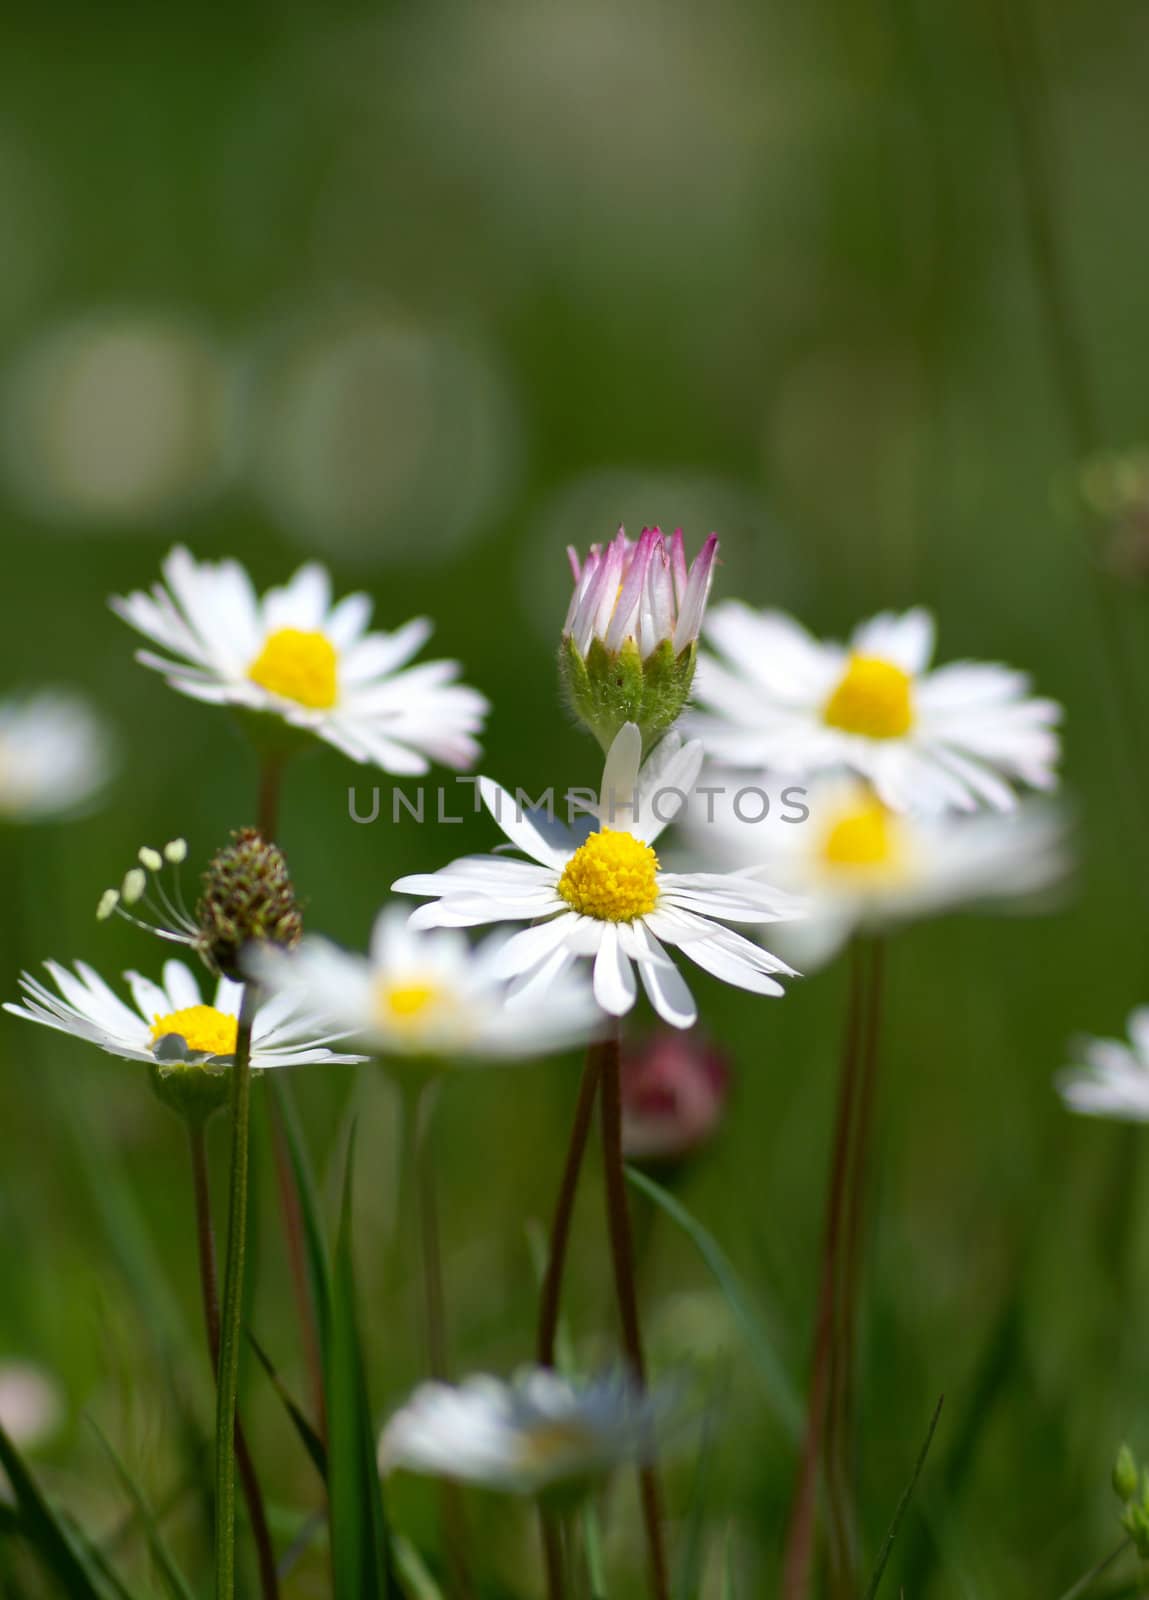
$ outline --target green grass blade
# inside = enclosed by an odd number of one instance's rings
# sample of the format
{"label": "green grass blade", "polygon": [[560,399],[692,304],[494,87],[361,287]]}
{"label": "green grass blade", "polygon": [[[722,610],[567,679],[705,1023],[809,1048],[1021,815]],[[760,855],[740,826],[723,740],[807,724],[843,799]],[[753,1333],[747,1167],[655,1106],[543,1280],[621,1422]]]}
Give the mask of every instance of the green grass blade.
{"label": "green grass blade", "polygon": [[73,1600],[106,1600],[109,1592],[81,1546],[41,1492],[7,1433],[0,1425],[0,1466],[7,1476],[18,1510],[22,1535],[60,1585],[60,1592]]}
{"label": "green grass blade", "polygon": [[865,1594],[865,1600],[875,1600],[898,1531],[925,1463],[941,1413],[944,1400],[942,1395],[938,1400],[924,1441],[919,1452],[912,1474],[900,1498],[891,1523],[882,1545],[873,1574]]}
{"label": "green grass blade", "polygon": [[742,1283],[721,1247],[704,1226],[670,1193],[638,1169],[627,1166],[626,1173],[629,1182],[662,1209],[691,1239],[714,1277],[744,1335],[762,1380],[763,1386],[777,1417],[793,1440],[800,1439],[803,1422],[803,1407],[793,1383]]}
{"label": "green grass blade", "polygon": [[302,1216],[309,1277],[320,1341],[325,1337],[330,1317],[331,1273],[316,1183],[293,1099],[276,1073],[269,1073],[267,1087],[275,1102],[286,1138],[298,1192]]}
{"label": "green grass blade", "polygon": [[397,1535],[394,1542],[396,1563],[410,1590],[411,1600],[444,1600],[444,1594],[415,1547],[409,1540]]}
{"label": "green grass blade", "polygon": [[155,1515],[143,1491],[110,1441],[96,1423],[88,1418],[121,1483],[134,1506],[156,1567],[174,1600],[195,1600],[193,1592],[172,1556]]}
{"label": "green grass blade", "polygon": [[262,1345],[249,1330],[248,1339],[259,1362],[281,1401],[308,1455],[322,1480],[326,1483],[328,1468],[327,1453],[324,1444],[294,1399]]}
{"label": "green grass blade", "polygon": [[721,1583],[721,1600],[738,1600],[738,1592],[735,1572],[734,1549],[734,1529],[732,1523],[727,1530],[723,1559],[723,1571]]}
{"label": "green grass blade", "polygon": [[708,1406],[704,1415],[696,1470],[691,1492],[690,1510],[682,1541],[682,1553],[676,1590],[677,1600],[693,1600],[701,1593],[705,1550],[705,1531],[716,1435],[723,1405],[715,1401]]}
{"label": "green grass blade", "polygon": [[324,1342],[329,1413],[328,1479],[334,1600],[396,1600],[404,1595],[392,1555],[375,1455],[375,1445],[358,1322],[352,1240],[352,1200],[354,1169],[354,1132],[348,1152],[340,1219],[331,1277],[328,1321]]}

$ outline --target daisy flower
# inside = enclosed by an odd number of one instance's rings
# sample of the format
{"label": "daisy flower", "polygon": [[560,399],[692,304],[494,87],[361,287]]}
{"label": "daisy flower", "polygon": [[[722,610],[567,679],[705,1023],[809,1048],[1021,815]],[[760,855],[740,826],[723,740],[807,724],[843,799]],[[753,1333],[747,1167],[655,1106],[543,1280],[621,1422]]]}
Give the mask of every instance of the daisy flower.
{"label": "daisy flower", "polygon": [[382,1474],[398,1469],[477,1484],[490,1489],[534,1496],[561,1484],[588,1484],[621,1464],[650,1461],[655,1450],[655,1427],[668,1410],[666,1395],[640,1393],[624,1376],[614,1376],[580,1384],[544,1368],[525,1369],[509,1383],[485,1376],[473,1377],[456,1386],[438,1382],[421,1385],[387,1424],[380,1439],[378,1461]]}
{"label": "daisy flower", "polygon": [[112,610],[168,654],[139,651],[136,659],[163,674],[169,685],[192,698],[278,719],[291,728],[321,738],[355,760],[398,774],[423,774],[433,760],[461,769],[472,764],[480,752],[475,738],[488,708],[485,698],[457,681],[458,664],[442,660],[406,666],[432,632],[427,619],[414,619],[393,633],[368,632],[373,604],[367,595],[354,592],[333,605],[329,574],[314,562],[301,567],[287,585],[257,596],[247,571],[235,561],[197,562],[185,548],[175,547],[163,564],[164,583],[111,601]]}
{"label": "daisy flower", "polygon": [[448,930],[424,932],[410,927],[407,913],[394,906],[378,914],[367,957],[349,953],[320,938],[307,938],[291,953],[265,949],[254,956],[253,972],[265,986],[379,1055],[441,1060],[531,1058],[585,1041],[602,1023],[589,985],[573,972],[562,974],[544,995],[508,997],[508,981],[495,970],[502,941],[496,937],[474,950],[460,933]]}
{"label": "daisy flower", "polygon": [[108,727],[82,697],[63,689],[45,689],[0,701],[0,817],[16,821],[38,820],[78,812],[97,797],[114,770],[113,743]]}
{"label": "daisy flower", "polygon": [[831,769],[848,769],[871,782],[886,805],[896,810],[974,810],[983,804],[1003,812],[1016,805],[1015,783],[1047,791],[1055,787],[1061,710],[1054,701],[1031,697],[1028,676],[996,664],[960,662],[933,669],[934,622],[925,609],[879,615],[857,627],[848,645],[821,642],[783,613],[755,611],[736,601],[713,610],[705,634],[721,658],[700,657],[695,694],[701,709],[692,725],[715,759],[737,767],[768,768],[802,777]]}
{"label": "daisy flower", "polygon": [[[0,1362],[0,1427],[20,1449],[30,1450],[53,1436],[59,1429],[64,1419],[65,1408],[62,1394],[57,1384],[43,1370],[24,1362]],[[0,1482],[5,1482],[0,1472]]]}
{"label": "daisy flower", "polygon": [[1132,1012],[1127,1022],[1128,1042],[1087,1036],[1078,1042],[1075,1053],[1081,1064],[1064,1071],[1057,1078],[1057,1087],[1067,1106],[1078,1113],[1135,1122],[1149,1121],[1149,1007],[1139,1007]]}
{"label": "daisy flower", "polygon": [[640,770],[642,735],[630,722],[616,736],[606,759],[599,806],[573,830],[552,818],[530,813],[488,777],[477,780],[483,800],[508,839],[531,859],[525,862],[498,855],[464,857],[433,874],[406,875],[393,885],[397,892],[434,897],[411,915],[413,927],[463,927],[515,920],[535,924],[508,939],[494,962],[499,974],[516,979],[519,995],[545,995],[577,958],[592,958],[594,994],[602,1009],[615,1016],[628,1013],[636,999],[635,965],[654,1008],[671,1026],[690,1027],[698,1015],[692,995],[663,946],[674,945],[704,970],[739,987],[770,996],[783,993],[775,974],[794,975],[790,967],[722,923],[766,924],[794,911],[784,896],[748,875],[664,872],[652,845],[683,804],[696,779],[703,755],[700,744],[683,745],[677,733],[668,734]]}
{"label": "daisy flower", "polygon": [[728,784],[709,789],[706,815],[696,802],[687,814],[687,834],[699,852],[732,868],[756,868],[785,890],[801,897],[806,913],[779,934],[783,949],[808,971],[827,962],[856,931],[875,931],[965,905],[1023,900],[1056,883],[1069,868],[1064,819],[1049,803],[1030,802],[1006,817],[996,813],[914,815],[891,810],[868,784],[848,777],[826,777],[804,790],[805,820],[768,817],[759,823],[740,820],[735,808],[739,791]]}
{"label": "daisy flower", "polygon": [[[133,971],[125,974],[133,1003],[129,1006],[90,966],[76,961],[73,971],[51,960],[44,964],[57,992],[26,972],[21,977],[23,1004],[5,1003],[7,1012],[84,1040],[115,1056],[151,1064],[227,1067],[233,1063],[243,985],[221,978],[210,1001],[204,1001],[195,973],[180,960],[166,961],[160,985]],[[254,1071],[314,1063],[352,1064],[363,1060],[362,1056],[335,1054],[324,1046],[332,1040],[314,1020],[283,997],[274,997],[259,1007],[253,1020],[251,1066]]]}

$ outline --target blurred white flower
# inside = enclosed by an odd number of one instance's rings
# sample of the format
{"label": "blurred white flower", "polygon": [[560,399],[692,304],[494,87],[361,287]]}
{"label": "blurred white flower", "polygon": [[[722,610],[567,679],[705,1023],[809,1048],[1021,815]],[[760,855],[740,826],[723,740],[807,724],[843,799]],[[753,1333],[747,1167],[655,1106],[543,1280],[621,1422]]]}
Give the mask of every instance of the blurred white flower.
{"label": "blurred white flower", "polygon": [[959,662],[930,671],[934,645],[934,620],[924,609],[881,614],[858,626],[847,646],[815,640],[797,621],[779,612],[756,611],[739,602],[728,602],[711,610],[703,635],[723,659],[700,655],[694,693],[701,710],[690,723],[714,759],[739,768],[768,768],[801,777],[835,769],[849,769],[871,782],[885,804],[897,810],[973,810],[983,804],[1004,812],[1016,805],[1015,782],[1050,791],[1056,784],[1061,709],[1054,701],[1031,697],[1027,675],[993,664]]}
{"label": "blurred white flower", "polygon": [[1127,1024],[1128,1042],[1087,1036],[1078,1040],[1073,1053],[1080,1063],[1060,1073],[1056,1081],[1061,1096],[1070,1109],[1082,1114],[1136,1122],[1149,1121],[1149,1007],[1139,1007],[1130,1014]]}
{"label": "blurred white flower", "polygon": [[665,1393],[642,1394],[622,1375],[579,1384],[548,1369],[527,1369],[508,1382],[485,1376],[472,1377],[457,1387],[438,1382],[421,1385],[386,1425],[379,1444],[379,1467],[383,1474],[398,1469],[469,1482],[511,1493],[535,1495],[561,1484],[589,1484],[621,1464],[652,1460],[656,1447],[655,1426],[667,1416],[670,1401]]}
{"label": "blurred white flower", "polygon": [[0,701],[0,817],[19,821],[40,820],[80,811],[97,798],[114,768],[114,743],[108,726],[82,697],[64,689],[48,688]]}
{"label": "blurred white flower", "polygon": [[[220,978],[210,1003],[204,1001],[196,975],[182,962],[170,959],[164,966],[160,985],[133,971],[125,974],[135,1008],[126,1004],[92,968],[77,961],[73,971],[51,960],[43,963],[59,993],[25,972],[19,980],[25,998],[21,1004],[5,1003],[6,1012],[90,1042],[107,1053],[140,1062],[228,1066],[234,1055],[243,985]],[[260,1005],[253,1020],[251,1063],[253,1071],[313,1063],[350,1064],[363,1060],[361,1056],[335,1054],[325,1047],[332,1039],[317,1021],[280,996]]]}
{"label": "blurred white flower", "polygon": [[496,958],[496,969],[505,977],[518,979],[517,994],[544,997],[578,958],[593,958],[594,993],[602,1009],[615,1016],[626,1014],[636,1002],[635,964],[651,1002],[665,1022],[684,1029],[697,1020],[696,1002],[663,945],[674,945],[704,970],[736,986],[767,996],[784,992],[775,974],[794,975],[786,964],[721,923],[769,923],[793,912],[785,897],[753,878],[729,874],[663,872],[652,845],[685,801],[696,780],[703,753],[699,744],[684,745],[676,733],[667,734],[640,769],[642,738],[635,723],[625,723],[607,754],[598,808],[575,828],[528,811],[490,778],[479,779],[479,794],[509,840],[532,859],[526,862],[495,854],[460,858],[436,873],[405,876],[392,885],[395,891],[433,898],[411,915],[415,927],[462,927],[509,921],[533,924],[506,941]]}
{"label": "blurred white flower", "polygon": [[408,914],[394,905],[380,913],[375,924],[368,958],[349,953],[322,939],[308,938],[294,951],[260,950],[253,955],[253,972],[267,988],[379,1054],[441,1060],[501,1060],[542,1055],[585,1041],[602,1023],[589,984],[571,971],[554,982],[544,995],[515,998],[508,995],[508,981],[496,971],[500,938],[472,950],[462,935],[449,929],[423,933],[410,927]]}
{"label": "blurred white flower", "polygon": [[163,674],[170,686],[193,698],[279,719],[293,729],[323,739],[355,760],[393,773],[423,774],[433,760],[458,768],[470,766],[480,753],[476,738],[488,708],[482,695],[457,681],[458,664],[444,660],[406,666],[431,633],[430,621],[415,618],[393,633],[367,632],[373,605],[368,595],[353,592],[332,606],[330,576],[314,562],[301,567],[287,585],[258,598],[247,571],[236,561],[197,562],[184,547],[175,547],[163,564],[165,582],[110,602],[117,615],[171,654],[137,653],[137,660]]}
{"label": "blurred white flower", "polygon": [[59,1387],[48,1375],[38,1368],[24,1362],[1,1362],[0,1367],[0,1425],[15,1445],[22,1450],[32,1449],[49,1439],[59,1428],[64,1419],[64,1403]]}
{"label": "blurred white flower", "polygon": [[822,778],[806,789],[795,789],[790,821],[782,814],[759,821],[742,820],[749,812],[743,788],[716,773],[712,785],[703,784],[686,812],[686,833],[699,856],[734,870],[754,870],[801,900],[806,914],[779,930],[778,944],[807,971],[829,960],[855,931],[875,931],[965,905],[1024,902],[1064,878],[1069,866],[1065,819],[1051,803],[1029,802],[1007,816],[996,813],[911,815],[889,809],[869,785],[850,777]]}

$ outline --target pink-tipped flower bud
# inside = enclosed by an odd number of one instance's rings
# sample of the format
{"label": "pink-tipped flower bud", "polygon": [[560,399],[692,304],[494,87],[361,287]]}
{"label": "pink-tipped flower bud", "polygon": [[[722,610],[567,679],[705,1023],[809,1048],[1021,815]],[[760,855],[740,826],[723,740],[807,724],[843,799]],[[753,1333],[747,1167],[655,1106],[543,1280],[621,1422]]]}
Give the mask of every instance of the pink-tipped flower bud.
{"label": "pink-tipped flower bud", "polygon": [[692,1033],[669,1030],[656,1032],[623,1054],[621,1072],[624,1151],[629,1160],[671,1163],[691,1154],[710,1141],[722,1122],[728,1098],[730,1074],[726,1060],[713,1046]]}
{"label": "pink-tipped flower bud", "polygon": [[565,690],[573,711],[607,750],[624,722],[635,722],[643,733],[644,748],[650,749],[676,720],[687,700],[694,675],[697,641],[711,584],[718,543],[712,533],[688,570],[681,529],[668,541],[659,528],[646,528],[636,543],[620,528],[616,538],[605,546],[593,545],[584,562],[572,548],[568,553],[576,585],[564,627],[561,666]]}

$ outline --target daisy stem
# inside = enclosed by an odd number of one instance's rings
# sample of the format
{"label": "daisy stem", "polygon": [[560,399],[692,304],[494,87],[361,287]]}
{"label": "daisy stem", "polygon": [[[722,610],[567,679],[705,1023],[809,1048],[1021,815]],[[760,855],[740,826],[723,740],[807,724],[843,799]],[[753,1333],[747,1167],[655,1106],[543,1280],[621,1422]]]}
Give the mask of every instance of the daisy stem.
{"label": "daisy stem", "polygon": [[[552,1222],[547,1264],[541,1292],[536,1349],[538,1364],[549,1369],[555,1366],[562,1288],[577,1190],[590,1132],[602,1068],[601,1046],[592,1043],[588,1048],[580,1084],[568,1147]],[[565,1589],[562,1539],[560,1526],[551,1513],[540,1507],[540,1529],[548,1600],[563,1600]]]}
{"label": "daisy stem", "polygon": [[216,1453],[215,1600],[235,1600],[236,1472],[235,1431],[242,1325],[248,1203],[251,1082],[250,1060],[252,1025],[257,1003],[256,985],[247,982],[243,987],[231,1081],[231,1154],[227,1242],[217,1384]]}
{"label": "daisy stem", "polygon": [[[423,1334],[428,1375],[435,1381],[446,1382],[451,1374],[447,1340],[441,1246],[431,1133],[434,1104],[434,1086],[424,1079],[415,1087],[405,1086],[404,1136],[410,1147],[407,1167],[413,1179],[414,1199],[417,1212],[423,1299]],[[439,1487],[451,1594],[461,1600],[471,1600],[474,1591],[469,1572],[465,1508],[459,1484],[445,1479]]]}
{"label": "daisy stem", "polygon": [[858,1303],[862,1276],[863,1236],[878,1065],[878,1048],[883,992],[883,946],[877,938],[857,950],[855,958],[862,969],[862,1018],[860,1024],[860,1070],[845,1207],[845,1236],[840,1275],[840,1304],[831,1356],[831,1395],[826,1454],[828,1502],[837,1553],[838,1593],[846,1597],[856,1588],[858,1555],[851,1481],[855,1420]]}
{"label": "daisy stem", "polygon": [[[601,1057],[602,1089],[600,1106],[609,1233],[617,1299],[622,1327],[624,1349],[632,1378],[641,1390],[645,1387],[646,1375],[635,1282],[634,1248],[629,1215],[622,1137],[620,1039],[617,1027],[613,1036],[597,1047]],[[661,1525],[660,1490],[654,1464],[642,1466],[639,1476],[640,1497],[647,1544],[651,1593],[655,1600],[669,1600],[669,1579]]]}
{"label": "daisy stem", "polygon": [[[190,1119],[187,1123],[195,1205],[199,1266],[204,1317],[213,1374],[218,1373],[220,1341],[220,1316],[217,1269],[211,1207],[204,1121]],[[261,1491],[253,1460],[241,1422],[237,1415],[235,1426],[235,1453],[257,1555],[261,1590],[264,1600],[277,1600],[279,1589],[274,1550]]]}
{"label": "daisy stem", "polygon": [[782,1600],[804,1600],[809,1592],[812,1571],[818,1482],[828,1399],[840,1247],[854,1101],[860,1052],[860,1029],[862,994],[861,967],[855,946],[851,967],[828,1182],[821,1266],[804,1439],[796,1477],[784,1547],[781,1590]]}

